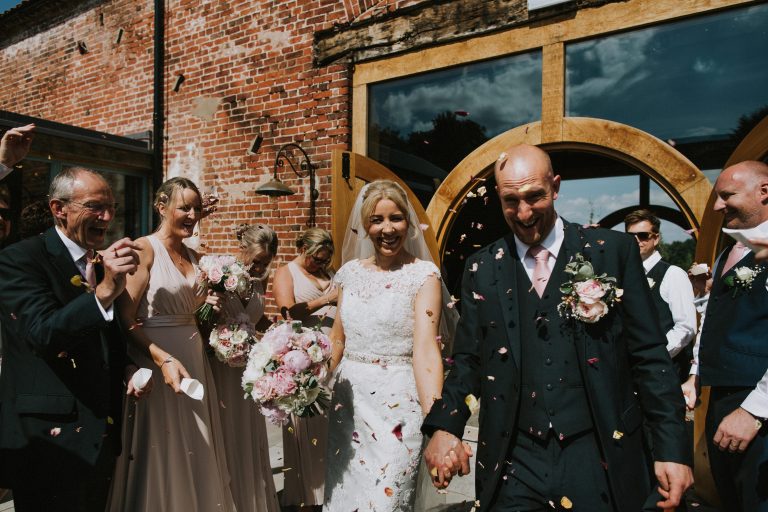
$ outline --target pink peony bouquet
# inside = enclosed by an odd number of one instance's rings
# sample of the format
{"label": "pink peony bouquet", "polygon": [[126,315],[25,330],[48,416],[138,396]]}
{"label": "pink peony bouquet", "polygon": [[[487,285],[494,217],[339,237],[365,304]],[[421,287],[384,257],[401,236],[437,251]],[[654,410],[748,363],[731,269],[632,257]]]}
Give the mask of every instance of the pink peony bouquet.
{"label": "pink peony bouquet", "polygon": [[[197,282],[201,287],[219,292],[231,291],[241,293],[247,288],[250,278],[247,268],[233,256],[219,255],[206,255],[201,258],[198,264],[197,275]],[[210,321],[213,316],[213,306],[206,303],[196,310],[197,318],[204,322]]]}
{"label": "pink peony bouquet", "polygon": [[610,306],[619,301],[623,293],[623,289],[616,287],[616,277],[609,277],[605,274],[596,275],[590,262],[585,260],[581,254],[576,254],[574,260],[566,265],[565,272],[573,277],[560,286],[560,292],[564,294],[562,302],[558,306],[558,312],[562,317],[575,319],[587,323],[595,323],[608,313]]}
{"label": "pink peony bouquet", "polygon": [[255,335],[255,330],[249,319],[246,315],[242,315],[227,323],[216,325],[211,332],[209,338],[209,345],[212,349],[218,360],[226,364],[231,367],[241,367],[245,366],[248,360],[248,355],[252,346],[256,342]]}
{"label": "pink peony bouquet", "polygon": [[252,346],[242,379],[243,390],[260,406],[260,412],[275,425],[284,424],[291,413],[300,416],[313,416],[320,413],[327,408],[330,396],[321,383],[327,376],[328,363],[331,355],[331,346],[329,338],[320,331],[303,327],[300,321],[279,323],[270,328],[259,341]]}

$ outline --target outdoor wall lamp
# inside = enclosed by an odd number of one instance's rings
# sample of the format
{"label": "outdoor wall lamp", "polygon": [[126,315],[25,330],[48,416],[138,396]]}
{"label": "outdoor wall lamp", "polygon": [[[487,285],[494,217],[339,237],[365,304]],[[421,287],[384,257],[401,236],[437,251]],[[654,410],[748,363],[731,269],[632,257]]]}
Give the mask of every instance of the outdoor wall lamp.
{"label": "outdoor wall lamp", "polygon": [[[289,143],[284,145],[278,150],[274,164],[273,179],[257,188],[256,193],[261,195],[265,195],[275,197],[294,195],[296,192],[278,179],[278,170],[283,167],[286,161],[294,173],[300,178],[309,177],[310,200],[309,215],[307,226],[315,226],[315,206],[316,200],[319,196],[319,192],[315,186],[315,169],[310,160],[308,154],[297,144],[293,143]],[[298,151],[301,155],[295,155],[294,150]]]}

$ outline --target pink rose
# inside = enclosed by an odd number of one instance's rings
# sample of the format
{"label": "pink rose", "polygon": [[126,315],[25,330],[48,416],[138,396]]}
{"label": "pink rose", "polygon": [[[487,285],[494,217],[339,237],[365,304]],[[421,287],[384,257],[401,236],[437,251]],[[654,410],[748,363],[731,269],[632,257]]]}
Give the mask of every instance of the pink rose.
{"label": "pink rose", "polygon": [[310,367],[312,362],[311,359],[305,351],[301,350],[292,350],[285,354],[282,359],[282,362],[286,369],[295,374],[303,371]]}
{"label": "pink rose", "polygon": [[330,340],[327,335],[322,333],[318,333],[316,340],[317,343],[322,349],[324,357],[326,358],[330,357],[331,351],[331,344]]}
{"label": "pink rose", "polygon": [[207,273],[209,282],[214,283],[214,284],[219,283],[223,276],[222,268],[218,267],[214,267],[209,269]]}
{"label": "pink rose", "polygon": [[289,336],[276,330],[269,332],[262,338],[262,343],[266,343],[274,355],[281,355],[287,353],[291,348],[291,340]]}
{"label": "pink rose", "polygon": [[267,406],[265,405],[260,408],[260,413],[274,425],[282,425],[288,422],[288,415],[289,414],[275,406]]}
{"label": "pink rose", "polygon": [[237,289],[239,279],[234,275],[229,275],[231,276],[228,276],[224,284],[225,289],[229,291],[233,291]]}
{"label": "pink rose", "polygon": [[271,375],[268,374],[261,377],[254,382],[251,395],[255,401],[262,402],[270,400],[276,397],[276,387],[275,378]]}
{"label": "pink rose", "polygon": [[587,304],[594,304],[600,300],[605,295],[605,291],[600,282],[594,279],[589,279],[589,280],[577,282],[575,285],[575,290],[578,295],[581,302]]}
{"label": "pink rose", "polygon": [[592,304],[589,304],[582,301],[577,304],[574,312],[578,318],[587,323],[595,323],[608,313],[608,306],[602,301],[598,301]]}
{"label": "pink rose", "polygon": [[315,342],[315,337],[314,333],[310,332],[302,333],[298,338],[297,343],[297,347],[305,350],[312,346]]}
{"label": "pink rose", "polygon": [[230,339],[232,335],[232,332],[229,328],[225,327],[221,327],[219,330],[219,339],[222,340],[226,339]]}
{"label": "pink rose", "polygon": [[291,373],[283,370],[279,370],[274,373],[274,389],[278,397],[284,397],[292,394],[296,389],[296,384]]}

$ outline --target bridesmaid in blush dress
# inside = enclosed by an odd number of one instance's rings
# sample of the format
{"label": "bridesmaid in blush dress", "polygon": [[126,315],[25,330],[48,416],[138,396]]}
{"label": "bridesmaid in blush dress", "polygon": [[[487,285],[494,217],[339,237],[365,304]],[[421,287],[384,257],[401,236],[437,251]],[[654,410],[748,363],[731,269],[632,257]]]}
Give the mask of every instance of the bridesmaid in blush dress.
{"label": "bridesmaid in blush dress", "polygon": [[[150,397],[127,407],[123,453],[119,459],[113,483],[110,510],[132,512],[176,512],[180,511],[229,512],[235,510],[227,467],[219,414],[218,398],[200,334],[196,325],[194,312],[205,300],[217,307],[218,297],[210,294],[206,297],[195,282],[197,255],[182,243],[185,238],[190,237],[203,212],[200,194],[194,183],[184,178],[171,178],[158,189],[154,204],[162,220],[157,232],[138,240],[140,260],[136,274],[127,278],[126,292],[118,305],[125,326],[130,326],[128,352],[137,365],[159,371],[167,386],[155,385]],[[204,387],[203,400],[196,400],[182,393],[181,383],[183,377],[197,379]]]}
{"label": "bridesmaid in blush dress", "polygon": [[[211,357],[211,367],[221,406],[220,413],[224,431],[226,456],[231,478],[231,488],[238,511],[280,512],[271,469],[265,419],[252,401],[245,399],[241,383],[243,371],[242,367],[231,367]],[[236,230],[240,246],[239,260],[248,266],[252,278],[250,287],[243,294],[225,292],[218,318],[220,323],[227,323],[245,317],[261,332],[265,331],[271,323],[265,316],[265,291],[271,263],[277,252],[278,240],[276,233],[268,225],[242,225]]]}
{"label": "bridesmaid in blush dress", "polygon": [[[276,271],[273,286],[276,302],[284,317],[302,321],[305,326],[311,327],[318,326],[326,333],[330,331],[336,312],[337,290],[333,283],[333,271],[328,267],[334,252],[333,242],[329,233],[321,228],[308,228],[298,238],[296,244],[300,254],[286,265]],[[317,416],[310,418],[300,418],[293,416],[289,424],[283,428],[284,466],[285,483],[281,504],[285,506],[296,506],[304,510],[311,510],[322,505],[324,497],[324,486],[326,441],[328,433],[328,416]]]}

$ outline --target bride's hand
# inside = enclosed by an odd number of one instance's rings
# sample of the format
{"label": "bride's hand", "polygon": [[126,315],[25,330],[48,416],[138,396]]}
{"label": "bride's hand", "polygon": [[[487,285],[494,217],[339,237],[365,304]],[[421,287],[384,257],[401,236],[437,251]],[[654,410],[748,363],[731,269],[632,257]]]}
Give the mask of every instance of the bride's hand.
{"label": "bride's hand", "polygon": [[221,305],[223,300],[223,295],[220,293],[209,289],[205,299],[205,303],[210,304],[213,308],[214,312],[219,313],[221,309]]}

